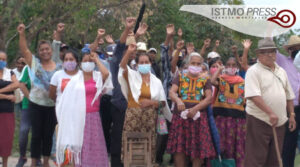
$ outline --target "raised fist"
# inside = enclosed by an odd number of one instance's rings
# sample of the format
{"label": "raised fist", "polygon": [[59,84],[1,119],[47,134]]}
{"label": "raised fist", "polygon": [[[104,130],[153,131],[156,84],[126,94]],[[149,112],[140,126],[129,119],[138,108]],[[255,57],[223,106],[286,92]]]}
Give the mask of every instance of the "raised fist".
{"label": "raised fist", "polygon": [[56,29],[57,33],[62,33],[64,31],[65,25],[64,23],[58,23],[57,26],[57,31]]}
{"label": "raised fist", "polygon": [[24,34],[25,30],[25,25],[24,24],[20,24],[17,28],[18,33],[20,34]]}
{"label": "raised fist", "polygon": [[127,19],[126,17],[126,25],[125,23],[126,28],[131,29],[132,29],[136,21],[136,18],[132,17],[128,17]]}

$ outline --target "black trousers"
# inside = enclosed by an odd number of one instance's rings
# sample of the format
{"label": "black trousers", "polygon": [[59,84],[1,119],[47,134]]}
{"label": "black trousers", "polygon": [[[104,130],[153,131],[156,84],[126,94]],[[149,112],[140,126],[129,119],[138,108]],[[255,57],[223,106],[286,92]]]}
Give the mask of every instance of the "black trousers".
{"label": "black trousers", "polygon": [[[160,164],[163,162],[163,156],[165,152],[167,146],[168,140],[168,134],[164,135],[157,134],[156,149],[156,162]],[[172,101],[170,100],[168,100],[168,104],[171,109],[172,103]],[[171,123],[167,121],[167,125],[168,129],[169,130],[171,126]],[[170,161],[173,161],[172,158],[173,160],[173,154]]]}
{"label": "black trousers", "polygon": [[108,95],[104,95],[101,97],[100,104],[100,113],[103,130],[106,143],[107,152],[110,153],[111,138],[112,120],[112,113],[111,111],[112,107],[112,103],[110,102],[111,98],[112,97]]}
{"label": "black trousers", "polygon": [[123,126],[124,122],[125,114],[126,111],[122,111],[113,105],[111,105],[112,126],[111,133],[111,143],[110,147],[111,159],[111,167],[121,167],[123,166],[121,162],[121,155],[122,137]]}
{"label": "black trousers", "polygon": [[[157,134],[156,149],[156,162],[160,164],[161,163],[163,162],[163,156],[165,152],[167,146],[168,138],[168,134],[164,135]],[[168,130],[169,128],[170,130],[170,124],[172,124],[167,121]]]}
{"label": "black trousers", "polygon": [[30,102],[29,107],[30,116],[32,128],[31,150],[31,157],[37,159],[41,157],[41,153],[44,156],[50,156],[52,144],[52,138],[57,121],[56,118],[55,111],[55,107],[50,107],[38,105],[34,103]]}
{"label": "black trousers", "polygon": [[295,110],[294,110],[296,115],[295,119],[297,124],[296,126],[296,130],[295,130],[292,132],[289,131],[288,126],[288,122],[286,126],[287,126],[285,134],[282,156],[283,162],[284,167],[294,167],[295,153],[296,155],[297,142],[298,134],[300,127],[300,105],[296,106],[295,105]]}

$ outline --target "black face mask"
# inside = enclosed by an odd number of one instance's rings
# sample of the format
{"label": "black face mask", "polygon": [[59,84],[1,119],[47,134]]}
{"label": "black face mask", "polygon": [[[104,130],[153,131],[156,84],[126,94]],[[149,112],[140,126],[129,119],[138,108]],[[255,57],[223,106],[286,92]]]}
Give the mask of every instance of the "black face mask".
{"label": "black face mask", "polygon": [[293,52],[292,50],[291,57],[294,59],[297,54],[300,50],[294,50]]}

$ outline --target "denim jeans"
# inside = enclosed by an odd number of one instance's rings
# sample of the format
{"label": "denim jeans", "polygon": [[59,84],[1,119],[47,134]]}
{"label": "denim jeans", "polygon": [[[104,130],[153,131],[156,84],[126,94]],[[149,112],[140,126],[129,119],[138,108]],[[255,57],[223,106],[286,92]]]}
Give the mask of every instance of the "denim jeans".
{"label": "denim jeans", "polygon": [[19,145],[20,157],[26,157],[26,152],[27,148],[28,138],[29,131],[31,127],[31,122],[29,113],[28,109],[23,109],[21,112],[20,128],[19,135]]}
{"label": "denim jeans", "polygon": [[51,155],[52,155],[56,153],[56,132],[55,131],[52,138],[52,142]]}

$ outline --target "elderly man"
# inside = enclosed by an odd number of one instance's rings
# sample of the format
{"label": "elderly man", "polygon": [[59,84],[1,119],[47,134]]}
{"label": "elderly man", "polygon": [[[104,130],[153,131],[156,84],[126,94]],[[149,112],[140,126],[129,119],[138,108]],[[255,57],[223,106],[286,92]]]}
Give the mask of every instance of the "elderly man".
{"label": "elderly man", "polygon": [[289,55],[289,57],[287,57],[277,52],[276,57],[277,55],[277,61],[276,59],[277,64],[285,70],[294,93],[296,97],[293,102],[293,106],[295,111],[296,116],[295,117],[297,123],[296,130],[292,132],[286,130],[284,142],[283,146],[283,150],[282,154],[283,158],[283,163],[285,167],[294,167],[294,162],[297,144],[298,130],[299,130],[300,122],[300,109],[299,102],[300,80],[300,73],[297,69],[293,64],[293,62],[296,56],[300,49],[300,38],[296,35],[294,35],[290,37],[290,38],[287,45],[283,47],[288,51]]}
{"label": "elderly man", "polygon": [[[289,119],[289,130],[294,131],[296,127],[295,116],[293,104],[293,100],[295,96],[288,80],[286,72],[276,64],[276,52],[277,48],[272,40],[267,38],[268,39],[263,39],[258,42],[258,48],[256,52],[259,61],[255,65],[251,66],[247,72],[245,82],[245,96],[247,99],[247,105],[246,109],[247,115],[247,129],[245,155],[245,167],[276,167],[280,165],[276,156],[275,142],[272,130],[274,127],[277,133],[279,148],[281,152],[283,143],[285,131],[285,124]],[[286,116],[288,112],[289,118]]]}

